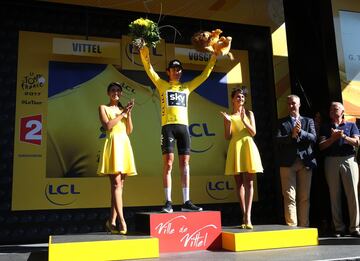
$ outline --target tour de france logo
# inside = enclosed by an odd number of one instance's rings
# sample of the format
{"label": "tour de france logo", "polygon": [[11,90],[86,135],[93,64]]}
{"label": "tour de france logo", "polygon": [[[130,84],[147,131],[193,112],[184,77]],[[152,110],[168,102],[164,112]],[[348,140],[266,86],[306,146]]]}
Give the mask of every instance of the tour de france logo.
{"label": "tour de france logo", "polygon": [[30,96],[39,96],[41,91],[45,85],[46,81],[45,77],[42,74],[33,72],[29,72],[28,74],[24,76],[21,82],[21,87],[24,92],[25,95]]}

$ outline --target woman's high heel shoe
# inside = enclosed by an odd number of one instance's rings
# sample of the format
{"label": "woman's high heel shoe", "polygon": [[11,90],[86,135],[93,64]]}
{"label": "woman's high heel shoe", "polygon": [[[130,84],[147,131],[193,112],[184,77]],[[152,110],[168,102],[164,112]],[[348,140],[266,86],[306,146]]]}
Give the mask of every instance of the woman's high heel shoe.
{"label": "woman's high heel shoe", "polygon": [[251,224],[246,224],[245,227],[247,229],[253,229],[253,225]]}
{"label": "woman's high heel shoe", "polygon": [[123,225],[122,223],[122,230],[119,231],[119,234],[122,235],[126,235],[127,233],[127,227],[125,222]]}
{"label": "woman's high heel shoe", "polygon": [[108,219],[105,225],[106,231],[109,233],[114,234],[118,234],[120,233],[119,230],[116,229],[116,226],[112,225]]}

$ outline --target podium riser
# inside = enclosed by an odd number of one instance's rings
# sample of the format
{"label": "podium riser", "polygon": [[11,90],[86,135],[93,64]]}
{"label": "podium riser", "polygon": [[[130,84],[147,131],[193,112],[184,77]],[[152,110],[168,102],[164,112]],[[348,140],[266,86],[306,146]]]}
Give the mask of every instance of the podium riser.
{"label": "podium riser", "polygon": [[126,260],[130,259],[153,258],[159,257],[159,243],[157,238],[137,239],[129,239],[97,241],[58,243],[51,243],[51,238],[50,236],[49,249],[49,261],[77,260],[95,261],[110,260]]}
{"label": "podium riser", "polygon": [[253,231],[237,233],[228,232],[222,231],[222,248],[227,250],[236,252],[240,251],[259,250],[271,249],[280,248],[299,247],[306,246],[313,246],[318,245],[318,234],[317,229],[311,228],[304,228],[300,229],[282,230],[265,231],[261,231],[257,232]]}
{"label": "podium riser", "polygon": [[160,253],[169,252],[179,252],[203,250],[209,249],[213,250],[217,249],[221,249],[221,216],[219,211],[203,211],[201,212],[185,212],[163,213],[138,213],[136,219],[137,231],[148,234],[153,237],[159,238]]}

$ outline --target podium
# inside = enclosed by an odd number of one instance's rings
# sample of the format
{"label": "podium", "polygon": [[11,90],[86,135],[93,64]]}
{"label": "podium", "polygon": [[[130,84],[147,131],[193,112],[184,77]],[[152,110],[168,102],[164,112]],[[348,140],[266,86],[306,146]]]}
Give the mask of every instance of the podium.
{"label": "podium", "polygon": [[103,233],[99,233],[97,234],[63,235],[49,237],[49,241],[48,260],[51,261],[76,260],[99,261],[112,260],[124,260],[146,258],[159,258],[159,246],[158,239],[147,236],[139,235],[128,236],[110,235]]}
{"label": "podium", "polygon": [[226,250],[237,252],[255,250],[262,250],[280,248],[300,247],[307,246],[314,246],[318,245],[318,232],[316,228],[293,227],[282,225],[255,225],[253,230],[240,229],[235,227],[224,227],[222,233],[222,248]]}
{"label": "podium", "polygon": [[144,212],[137,213],[135,217],[137,233],[124,236],[101,233],[94,234],[50,236],[49,241],[49,261],[66,260],[124,260],[146,258],[157,258],[162,253],[204,250],[226,250],[235,252],[281,248],[312,246],[318,245],[318,232],[316,228],[291,227],[282,225],[254,225],[254,229],[250,230],[237,227],[221,227],[221,211],[203,211],[199,212],[176,212],[172,213]]}
{"label": "podium", "polygon": [[138,231],[159,239],[159,249],[160,253],[171,252],[178,252],[204,250],[210,249],[212,250],[221,249],[222,245],[221,234],[221,215],[220,211],[203,211],[199,212],[181,212],[167,213],[141,212],[136,214],[136,230]]}

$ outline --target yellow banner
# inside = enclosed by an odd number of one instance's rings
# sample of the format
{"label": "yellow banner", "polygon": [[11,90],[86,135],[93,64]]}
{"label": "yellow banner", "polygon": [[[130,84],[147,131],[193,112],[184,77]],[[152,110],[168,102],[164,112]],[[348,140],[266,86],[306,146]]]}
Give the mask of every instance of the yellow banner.
{"label": "yellow banner", "polygon": [[[173,59],[178,59],[183,63],[183,67],[188,70],[202,70],[207,63],[210,58],[211,54],[207,53],[201,53],[197,51],[190,45],[184,45],[166,44],[166,52],[167,62]],[[232,70],[237,70],[242,67],[244,67],[244,71],[248,73],[248,52],[243,50],[231,50],[235,60],[230,60],[229,56],[218,56],[214,72],[220,72],[227,73]],[[236,73],[240,73],[237,78],[237,84],[243,83],[242,77],[249,77],[249,74],[244,75],[241,70]]]}
{"label": "yellow banner", "polygon": [[73,55],[82,56],[101,57],[105,57],[109,58],[116,57],[120,57],[121,48],[120,47],[120,43],[115,42],[111,42],[93,41],[76,39],[60,38],[53,38],[53,54]]}
{"label": "yellow banner", "polygon": [[191,64],[202,64],[206,63],[210,60],[211,54],[212,53],[205,53],[199,52],[194,49],[191,48],[175,47],[174,55],[184,63]]}
{"label": "yellow banner", "polygon": [[[119,81],[123,87],[122,103],[126,103],[129,99],[136,99],[133,114],[134,131],[130,137],[134,153],[138,176],[127,178],[124,187],[124,206],[163,205],[162,170],[162,158],[160,146],[160,103],[158,93],[150,87],[129,79],[120,70],[125,68],[131,69],[136,76],[149,81],[144,71],[140,71],[140,66],[129,62],[124,48],[121,56],[111,57],[89,57],[72,55],[54,54],[52,44],[55,38],[60,40],[65,36],[41,33],[19,32],[19,52],[14,146],[14,163],[12,205],[12,210],[84,208],[101,208],[110,206],[110,184],[107,177],[97,177],[96,172],[99,156],[104,140],[100,128],[97,107],[108,102],[106,88],[110,81]],[[193,92],[189,98],[189,131],[192,137],[191,172],[191,198],[197,203],[220,203],[237,201],[233,178],[224,176],[227,143],[223,137],[223,119],[219,111],[226,111],[230,103],[229,96],[234,85],[243,84],[250,86],[247,52],[234,50],[236,60],[230,66],[233,70],[223,74],[224,67],[220,67],[216,80],[209,78],[212,86],[207,85],[205,94]],[[174,46],[165,44],[153,51],[151,59],[157,61],[160,70],[164,70],[171,57],[167,56],[165,50],[174,53]],[[181,188],[178,162],[176,160],[173,169],[173,199],[176,205],[181,203]],[[90,41],[120,43],[120,39],[106,39],[98,38]],[[185,67],[193,67],[196,72],[205,66],[184,64]],[[226,104],[219,105],[218,96],[222,96]],[[128,38],[123,36],[122,47],[126,46],[125,42],[130,43]],[[36,42],[37,46],[29,47],[31,42]],[[207,97],[209,91],[217,95]],[[209,161],[213,164],[202,164]]]}

